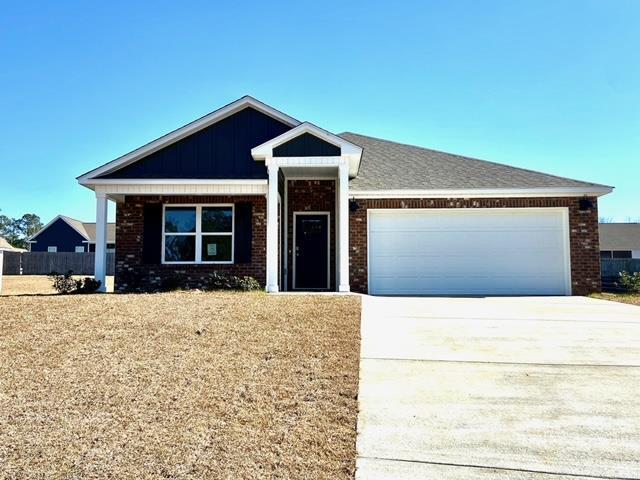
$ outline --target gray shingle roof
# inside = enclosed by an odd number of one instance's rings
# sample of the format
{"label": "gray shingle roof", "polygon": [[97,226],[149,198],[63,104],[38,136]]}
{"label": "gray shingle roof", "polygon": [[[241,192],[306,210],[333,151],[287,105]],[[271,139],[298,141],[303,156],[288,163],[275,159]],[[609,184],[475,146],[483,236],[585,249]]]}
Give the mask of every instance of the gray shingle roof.
{"label": "gray shingle roof", "polygon": [[605,223],[599,225],[600,246],[600,250],[640,250],[640,223]]}
{"label": "gray shingle roof", "polygon": [[364,149],[358,176],[350,182],[350,189],[356,191],[387,190],[436,190],[459,189],[499,189],[573,187],[593,187],[602,188],[606,186],[556,176],[501,164],[389,141],[353,133],[347,132],[338,135]]}

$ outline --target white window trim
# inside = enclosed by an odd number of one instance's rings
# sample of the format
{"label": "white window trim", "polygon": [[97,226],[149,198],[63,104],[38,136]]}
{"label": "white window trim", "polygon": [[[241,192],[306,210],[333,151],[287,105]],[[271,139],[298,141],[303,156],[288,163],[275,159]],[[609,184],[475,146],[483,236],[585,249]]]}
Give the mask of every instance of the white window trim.
{"label": "white window trim", "polygon": [[[235,256],[235,204],[231,203],[226,203],[222,204],[163,204],[162,221],[161,264],[174,265],[217,264],[234,264]],[[195,236],[195,261],[165,261],[165,238],[167,235],[176,236]],[[196,208],[196,232],[186,232],[165,232],[165,216],[166,208],[170,208],[175,207]],[[202,213],[202,209],[209,207],[230,207],[232,211],[232,228],[231,232],[202,232],[201,217]],[[203,235],[210,235],[231,236],[231,261],[202,261],[202,239]]]}

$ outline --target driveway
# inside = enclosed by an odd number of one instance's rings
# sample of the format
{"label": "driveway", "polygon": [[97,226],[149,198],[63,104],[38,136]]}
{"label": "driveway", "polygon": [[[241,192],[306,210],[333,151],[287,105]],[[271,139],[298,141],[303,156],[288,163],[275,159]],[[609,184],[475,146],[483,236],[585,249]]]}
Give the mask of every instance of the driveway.
{"label": "driveway", "polygon": [[569,480],[599,478],[640,478],[640,307],[580,297],[455,298],[399,298],[363,297],[361,364],[359,398],[357,479],[520,479]]}

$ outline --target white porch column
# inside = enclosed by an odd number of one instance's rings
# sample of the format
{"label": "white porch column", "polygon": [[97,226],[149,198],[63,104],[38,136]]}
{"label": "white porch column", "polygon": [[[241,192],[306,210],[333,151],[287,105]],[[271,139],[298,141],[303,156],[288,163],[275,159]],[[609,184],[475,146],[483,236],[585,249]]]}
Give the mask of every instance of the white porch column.
{"label": "white porch column", "polygon": [[96,192],[96,199],[97,203],[96,212],[96,233],[95,256],[95,269],[94,273],[95,279],[101,282],[98,292],[106,292],[106,285],[107,257],[106,253],[107,233],[107,223],[108,201],[105,193]]}
{"label": "white porch column", "polygon": [[266,275],[267,279],[266,292],[279,292],[278,279],[278,165],[268,165],[268,184],[267,207],[267,253],[266,258],[267,270]]}
{"label": "white porch column", "polygon": [[341,292],[350,292],[349,277],[349,207],[348,194],[349,166],[347,162],[342,161],[339,166],[339,191],[338,200],[339,222],[339,240],[338,244],[339,256],[339,286],[338,290]]}

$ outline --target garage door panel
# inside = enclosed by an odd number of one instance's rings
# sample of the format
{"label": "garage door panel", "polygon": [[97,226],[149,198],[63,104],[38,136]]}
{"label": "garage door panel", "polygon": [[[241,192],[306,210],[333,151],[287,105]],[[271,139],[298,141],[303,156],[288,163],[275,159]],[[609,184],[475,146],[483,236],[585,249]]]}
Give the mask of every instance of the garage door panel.
{"label": "garage door panel", "polygon": [[[563,218],[557,214],[541,213],[523,213],[519,215],[513,215],[513,209],[507,209],[489,212],[485,209],[467,210],[445,215],[422,210],[411,212],[407,210],[394,210],[390,213],[378,211],[371,218],[370,231],[388,231],[392,232],[403,231],[479,231],[483,230],[492,231],[496,229],[509,230],[515,228],[523,230],[556,229],[563,227]],[[531,224],[533,218],[535,222],[535,227]]]}
{"label": "garage door panel", "polygon": [[375,294],[386,295],[406,294],[423,295],[508,295],[517,294],[521,291],[531,295],[556,295],[564,289],[564,284],[552,275],[548,275],[524,279],[520,276],[472,275],[458,276],[446,275],[440,276],[409,275],[402,277],[377,277],[371,287]]}
{"label": "garage door panel", "polygon": [[[520,263],[519,256],[503,256],[492,259],[489,265],[484,257],[471,258],[459,256],[446,256],[412,257],[403,256],[375,257],[375,261],[378,266],[375,271],[376,276],[399,276],[414,275],[437,276],[441,277],[445,275],[457,276],[474,275],[494,276],[507,275],[521,275],[520,271],[515,271],[513,267],[514,262]],[[555,255],[537,255],[537,261],[528,266],[528,276],[562,276],[564,272],[563,265],[555,265]]]}
{"label": "garage door panel", "polygon": [[[562,231],[557,229],[553,230],[519,230],[520,234],[517,245],[505,240],[504,236],[513,232],[513,230],[475,231],[470,229],[465,231],[436,231],[432,230],[424,231],[371,231],[370,243],[374,248],[378,247],[384,251],[391,247],[397,247],[394,251],[400,248],[411,250],[428,248],[436,251],[457,249],[465,251],[472,247],[478,250],[489,251],[497,251],[512,250],[522,252],[523,249],[552,249],[556,252],[558,248],[563,248],[564,240]],[[472,240],[473,245],[469,245]]]}
{"label": "garage door panel", "polygon": [[566,294],[569,274],[567,264],[565,216],[561,209],[505,209],[498,212],[486,210],[456,211],[452,213],[434,210],[379,210],[369,212],[369,264],[370,292],[380,294]]}

